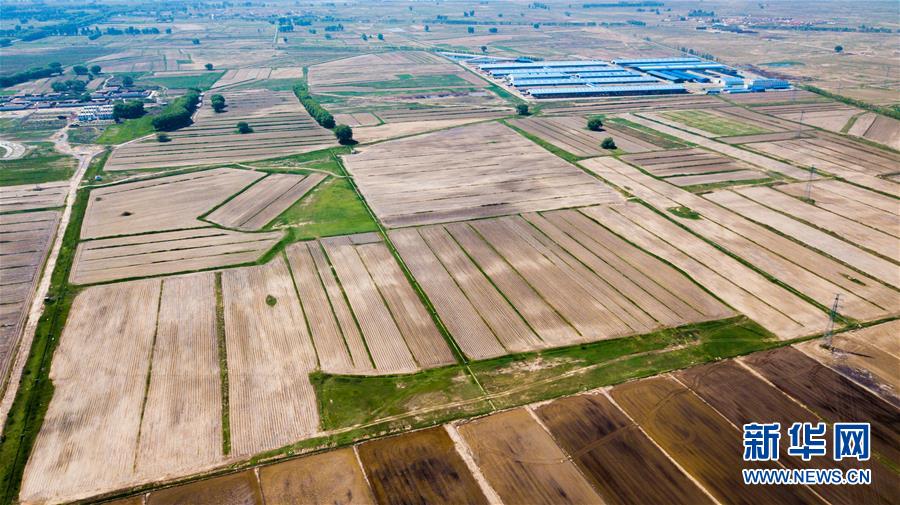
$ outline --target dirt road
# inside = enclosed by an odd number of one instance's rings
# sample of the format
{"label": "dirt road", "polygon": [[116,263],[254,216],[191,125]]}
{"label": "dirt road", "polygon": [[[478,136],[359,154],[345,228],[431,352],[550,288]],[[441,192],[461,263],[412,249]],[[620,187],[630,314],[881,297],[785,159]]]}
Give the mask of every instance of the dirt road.
{"label": "dirt road", "polygon": [[40,282],[33,297],[26,324],[16,349],[16,354],[11,368],[11,372],[6,381],[0,381],[0,390],[2,397],[0,404],[0,426],[4,425],[13,401],[17,393],[21,374],[30,351],[36,328],[44,309],[44,300],[50,288],[51,275],[56,266],[64,234],[71,218],[72,210],[79,185],[92,159],[104,150],[101,146],[90,145],[73,147],[69,144],[66,129],[62,129],[51,137],[55,147],[60,152],[74,156],[78,161],[78,167],[70,182],[63,212],[53,241],[53,245],[44,267]]}

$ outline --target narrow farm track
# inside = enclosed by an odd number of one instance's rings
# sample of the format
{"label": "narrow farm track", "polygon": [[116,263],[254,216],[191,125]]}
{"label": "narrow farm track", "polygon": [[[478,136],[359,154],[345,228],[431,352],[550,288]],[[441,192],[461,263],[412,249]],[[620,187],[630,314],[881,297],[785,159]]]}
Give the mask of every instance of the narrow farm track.
{"label": "narrow farm track", "polygon": [[103,151],[103,147],[92,145],[74,147],[69,144],[65,129],[61,129],[51,137],[55,147],[59,151],[77,158],[78,164],[76,172],[70,180],[64,208],[61,216],[51,250],[44,267],[42,276],[34,295],[25,326],[18,345],[9,377],[3,377],[0,381],[0,391],[3,395],[0,401],[0,426],[5,425],[8,414],[18,390],[19,380],[29,353],[38,322],[44,310],[44,300],[50,288],[51,274],[55,269],[61,248],[63,237],[72,215],[72,210],[80,182],[88,168],[92,159]]}

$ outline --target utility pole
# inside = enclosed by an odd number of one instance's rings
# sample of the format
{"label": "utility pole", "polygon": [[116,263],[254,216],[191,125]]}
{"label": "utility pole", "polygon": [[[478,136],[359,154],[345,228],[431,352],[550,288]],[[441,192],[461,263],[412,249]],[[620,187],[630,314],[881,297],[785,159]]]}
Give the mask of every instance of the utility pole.
{"label": "utility pole", "polygon": [[823,346],[834,353],[833,340],[833,332],[836,318],[838,314],[838,310],[840,299],[840,294],[836,294],[832,307],[829,314],[829,323],[823,337]]}
{"label": "utility pole", "polygon": [[815,172],[815,166],[810,166],[809,174],[809,178],[806,186],[805,197],[807,203],[812,203],[813,201],[811,197],[812,186],[814,178]]}

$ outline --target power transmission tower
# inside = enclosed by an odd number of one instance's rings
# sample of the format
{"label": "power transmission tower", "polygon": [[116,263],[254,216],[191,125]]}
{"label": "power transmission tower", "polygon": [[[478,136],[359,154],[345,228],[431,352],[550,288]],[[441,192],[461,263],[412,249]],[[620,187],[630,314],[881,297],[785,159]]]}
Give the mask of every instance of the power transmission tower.
{"label": "power transmission tower", "polygon": [[838,314],[838,310],[841,294],[836,294],[832,307],[829,314],[829,322],[823,338],[823,346],[828,349],[834,352],[833,341],[833,332],[836,318]]}

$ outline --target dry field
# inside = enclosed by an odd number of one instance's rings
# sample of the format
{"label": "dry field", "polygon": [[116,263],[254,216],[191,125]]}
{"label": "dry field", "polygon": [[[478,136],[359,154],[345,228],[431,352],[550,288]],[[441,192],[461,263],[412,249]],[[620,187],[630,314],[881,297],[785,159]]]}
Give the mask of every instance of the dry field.
{"label": "dry field", "polygon": [[694,148],[622,156],[622,159],[638,166],[657,177],[665,178],[667,182],[681,187],[726,182],[756,181],[769,178],[767,174],[757,171],[750,165],[707,150]]}
{"label": "dry field", "polygon": [[[676,374],[677,380],[689,388],[735,426],[741,426],[764,419],[768,422],[779,422],[783,428],[795,422],[819,422],[817,416],[785,394],[763,380],[735,361],[726,361],[719,363],[695,367]],[[900,489],[898,481],[890,476],[890,470],[873,459],[868,462],[849,460],[829,463],[842,469],[866,467],[873,470],[873,484],[868,486],[816,486],[811,488],[830,503],[850,505],[860,503],[889,503]],[[806,462],[796,457],[782,456],[780,462],[788,468],[808,469],[821,467],[815,459]],[[780,445],[781,454],[785,456],[789,443],[788,437],[782,437]]]}
{"label": "dry field", "polygon": [[282,236],[280,232],[260,233],[245,233],[213,228],[204,228],[85,241],[79,244],[69,281],[76,284],[88,284],[137,277],[163,275],[195,270],[208,269],[253,262],[274,246]]}
{"label": "dry field", "polygon": [[642,503],[665,503],[689,505],[712,504],[712,500],[660,450],[638,426],[602,394],[588,394],[555,400],[534,410],[556,441],[581,469],[607,504],[623,505]]}
{"label": "dry field", "polygon": [[897,365],[900,358],[900,339],[895,338],[900,334],[900,322],[896,320],[867,328],[834,335],[832,341],[833,351],[822,347],[821,342],[811,341],[796,345],[797,348],[822,363],[875,392],[896,405],[900,396],[900,369]]}
{"label": "dry field", "polygon": [[425,503],[450,503],[464,505],[479,505],[488,503],[478,484],[456,449],[453,440],[441,426],[399,436],[368,442],[357,447],[359,458],[378,503],[383,505]]}
{"label": "dry field", "polygon": [[520,119],[510,121],[511,124],[533,135],[537,136],[559,148],[580,157],[585,157],[609,154],[609,151],[603,149],[599,146],[605,137],[613,137],[618,149],[630,153],[639,153],[656,150],[661,147],[643,139],[630,135],[625,129],[619,130],[606,125],[604,131],[592,131],[587,129],[584,118],[577,116],[557,116]]}
{"label": "dry field", "polygon": [[730,312],[680,273],[614,235],[578,211],[564,210],[547,213],[392,231],[390,237],[404,261],[434,304],[438,313],[466,355],[476,359],[648,332],[658,328],[727,317]]}
{"label": "dry field", "polygon": [[[452,353],[416,294],[405,278],[400,268],[384,244],[380,242],[354,245],[349,237],[322,239],[321,243],[330,261],[338,281],[353,311],[376,368],[383,372],[401,372],[449,364],[455,361]],[[324,269],[320,269],[320,274],[325,274]]]}
{"label": "dry field", "polygon": [[189,503],[193,505],[263,505],[263,498],[257,476],[251,471],[244,471],[219,478],[212,482],[208,481],[201,481],[178,487],[162,490],[154,493],[146,499],[146,505],[183,505]]}
{"label": "dry field", "polygon": [[439,56],[425,52],[413,51],[397,52],[361,55],[310,66],[309,71],[309,81],[311,90],[316,93],[323,93],[351,89],[365,88],[367,83],[374,81],[397,81],[402,87],[401,75],[417,76],[455,75],[473,84],[480,86],[485,83],[462,68]]}
{"label": "dry field", "polygon": [[[245,504],[315,502],[345,504],[450,502],[455,503],[712,503],[822,503],[820,497],[836,505],[893,503],[899,484],[880,457],[892,455],[879,451],[897,434],[888,423],[897,410],[795,350],[786,348],[744,358],[695,367],[669,375],[625,383],[606,391],[600,390],[452,424],[362,443],[352,448],[344,448],[150,493],[146,503],[238,503]],[[734,486],[734,476],[748,464],[741,460],[740,424],[765,419],[787,425],[796,421],[864,419],[874,411],[875,433],[885,429],[873,443],[879,457],[863,463],[850,460],[831,463],[841,469],[864,467],[872,469],[874,482],[867,486],[794,487],[782,486]],[[752,466],[806,469],[821,465],[821,461],[782,456],[780,463],[760,463]],[[868,335],[880,341],[888,337],[887,331],[874,335]],[[782,454],[789,440],[782,436]]]}
{"label": "dry field", "polygon": [[[839,136],[820,133],[813,138],[746,144],[745,147],[806,167],[813,167],[840,177],[856,184],[896,196],[900,196],[900,185],[880,177],[895,173],[900,162],[900,155],[884,150],[867,146]],[[795,178],[805,180],[804,176]]]}
{"label": "dry field", "polygon": [[[614,387],[610,393],[615,402],[673,459],[716,498],[724,503],[821,503],[806,487],[772,486],[735,486],[735,469],[743,468],[748,464],[741,460],[741,432],[695,394],[670,377],[657,377]],[[775,468],[777,463],[766,462],[752,465],[761,468]]]}
{"label": "dry field", "polygon": [[68,181],[60,181],[33,185],[7,186],[0,188],[0,213],[61,207],[64,203],[69,185]]}
{"label": "dry field", "polygon": [[50,371],[55,391],[24,474],[20,498],[25,503],[72,500],[127,486],[134,481],[141,428],[141,414],[153,346],[161,284],[160,280],[146,280],[85,289],[74,301]]}
{"label": "dry field", "polygon": [[7,371],[12,361],[27,315],[35,286],[39,281],[44,262],[58,224],[60,213],[55,211],[42,211],[0,215],[0,384],[5,383]]}
{"label": "dry field", "polygon": [[258,475],[266,505],[291,505],[299,503],[307,503],[341,505],[375,505],[374,498],[352,447],[333,451],[261,468]]}
{"label": "dry field", "polygon": [[384,143],[360,149],[360,153],[345,156],[344,161],[376,215],[388,226],[395,227],[495,216],[514,213],[619,201],[619,197],[600,182],[531,142],[504,125],[496,123],[484,123]]}
{"label": "dry field", "polygon": [[509,115],[514,112],[508,107],[490,107],[459,105],[446,105],[425,108],[419,107],[414,108],[396,107],[386,110],[379,110],[375,112],[385,123],[394,123],[438,121],[462,119],[472,120],[472,121],[497,118]]}
{"label": "dry field", "polygon": [[471,451],[475,462],[488,482],[504,503],[557,504],[586,504],[603,502],[600,497],[527,408],[520,408],[467,422],[458,426],[458,431]]}
{"label": "dry field", "polygon": [[[670,217],[704,238],[713,242],[825,306],[830,306],[836,293],[843,293],[840,313],[859,320],[873,320],[891,316],[897,312],[897,295],[892,287],[768,229],[741,216],[738,209],[729,205],[719,206],[709,200],[728,192],[713,192],[701,197],[679,189],[644,174],[620,162],[605,160],[586,165],[610,182],[629,191],[661,211],[681,206],[686,207],[700,214],[700,219],[678,219],[673,213]],[[728,276],[736,286],[748,287],[737,278],[726,275],[728,271],[719,271],[720,275]],[[806,228],[794,228],[792,232],[806,233]],[[788,305],[770,301],[783,310]],[[793,296],[785,294],[788,300],[793,300]],[[820,181],[824,185],[834,181]],[[761,316],[769,311],[763,310]]]}
{"label": "dry field", "polygon": [[736,188],[733,191],[762,205],[831,233],[851,243],[895,261],[900,260],[896,255],[900,249],[900,229],[898,229],[900,213],[886,214],[890,226],[883,231],[877,223],[843,217],[840,212],[846,212],[846,206],[842,205],[829,210],[767,187]]}
{"label": "dry field", "polygon": [[358,112],[356,113],[342,113],[334,114],[334,117],[336,124],[344,124],[352,127],[373,126],[378,125],[380,122],[379,118],[373,114],[368,112]]}
{"label": "dry field", "polygon": [[728,100],[741,105],[750,106],[778,104],[789,102],[803,103],[816,102],[828,102],[829,99],[809,91],[798,89],[794,89],[787,91],[771,91],[760,93],[733,94],[728,96]]}
{"label": "dry field", "polygon": [[[241,84],[249,83],[253,81],[264,80],[271,78],[272,73],[272,69],[268,68],[241,68],[237,69],[228,69],[222,76],[212,87],[213,90],[219,90]],[[302,70],[300,76],[302,79]]]}
{"label": "dry field", "polygon": [[856,121],[847,130],[848,134],[865,138],[888,146],[896,150],[900,150],[900,121],[895,119],[873,113],[865,113],[856,117]]}
{"label": "dry field", "polygon": [[[195,122],[190,126],[169,134],[171,141],[161,143],[153,137],[118,146],[104,168],[112,171],[164,167],[172,167],[254,160],[317,150],[336,145],[331,132],[319,126],[304,109],[292,92],[254,89],[244,91],[222,92],[228,106],[224,113],[216,113],[207,105],[202,106],[195,115]],[[241,121],[247,122],[254,131],[247,134],[237,134],[236,124]]]}
{"label": "dry field", "polygon": [[797,400],[827,422],[843,422],[848,419],[861,420],[871,423],[872,450],[896,465],[900,459],[900,433],[896,427],[897,407],[891,404],[794,348],[785,347],[750,355],[742,360],[774,385]]}
{"label": "dry field", "polygon": [[147,389],[137,453],[135,457],[135,473],[148,476],[177,476],[199,468],[208,467],[222,459],[221,394],[216,323],[216,299],[213,273],[204,273],[163,279],[152,354],[150,358],[152,369]]}
{"label": "dry field", "polygon": [[228,369],[230,422],[233,455],[245,456],[280,447],[309,436],[318,431],[319,417],[314,391],[307,374],[317,367],[316,350],[312,344],[287,264],[281,257],[265,265],[223,271],[222,284]]}
{"label": "dry field", "polygon": [[680,95],[678,96],[644,97],[622,97],[568,101],[550,101],[544,102],[543,114],[552,115],[575,115],[586,116],[594,114],[606,114],[674,109],[724,107],[730,105],[716,97],[703,95]]}
{"label": "dry field", "polygon": [[209,225],[197,218],[264,175],[258,172],[222,168],[120,184],[92,190],[81,231],[81,238],[85,239],[204,227]]}
{"label": "dry field", "polygon": [[754,110],[775,116],[799,122],[834,132],[840,133],[851,118],[863,113],[862,109],[836,102],[777,105],[762,105],[754,107]]}
{"label": "dry field", "polygon": [[808,180],[809,172],[793,165],[751,152],[699,135],[688,132],[672,126],[672,122],[658,116],[659,121],[653,121],[631,114],[622,114],[623,118],[648,128],[653,129],[715,152],[720,153],[731,158],[751,164],[764,170],[779,173],[800,180]]}
{"label": "dry field", "polygon": [[315,173],[310,175],[272,174],[257,182],[205,217],[206,220],[231,228],[250,231],[261,229],[307,193],[326,177],[324,174]]}
{"label": "dry field", "polygon": [[[354,138],[361,143],[368,143],[417,134],[492,119],[500,118],[512,114],[512,110],[499,104],[489,104],[485,106],[448,104],[436,105],[429,104],[429,108],[422,106],[408,109],[405,105],[399,107],[395,105],[390,109],[373,111],[385,124],[372,123],[354,130]],[[373,115],[372,113],[355,113],[351,115],[357,117],[364,114]],[[346,116],[351,114],[337,114]]]}
{"label": "dry field", "polygon": [[900,287],[900,273],[895,262],[867,252],[854,243],[845,241],[799,220],[771,209],[731,191],[720,191],[706,195],[706,198],[751,220],[773,229],[802,243],[811,248],[816,249],[890,286]]}

